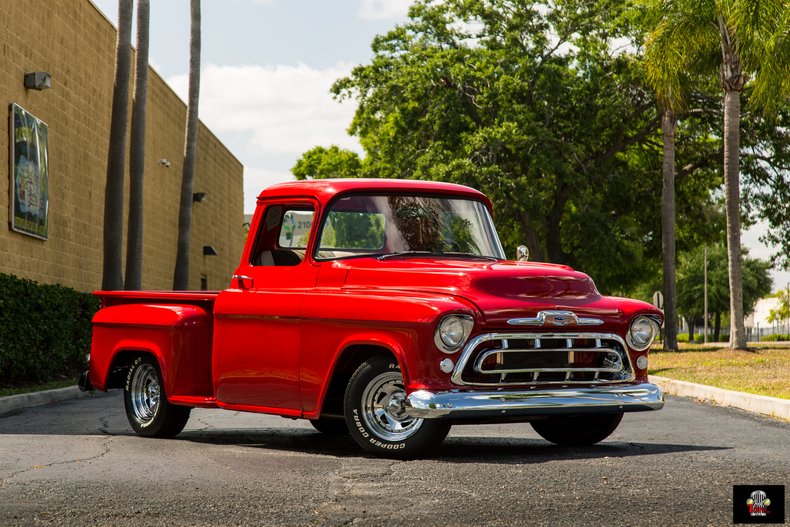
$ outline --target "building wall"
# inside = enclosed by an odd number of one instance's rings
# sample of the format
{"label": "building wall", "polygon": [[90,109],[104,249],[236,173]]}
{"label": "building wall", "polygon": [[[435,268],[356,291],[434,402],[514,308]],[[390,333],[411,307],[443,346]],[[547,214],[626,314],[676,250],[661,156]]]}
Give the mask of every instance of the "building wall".
{"label": "building wall", "polygon": [[[0,2],[0,99],[6,111],[0,117],[0,231],[0,272],[49,283],[59,283],[86,292],[101,286],[103,213],[117,30],[89,0],[30,0]],[[149,68],[144,189],[144,219],[143,288],[150,289],[171,289],[176,250],[179,198],[183,161],[186,106],[157,74]],[[190,256],[190,289],[200,289],[202,274],[206,275],[209,289],[226,288],[243,247],[243,166],[201,122],[198,137],[197,167],[193,191],[207,193],[206,201],[194,204]],[[42,240],[10,230],[10,174],[9,116],[11,103],[16,103],[49,126],[49,215],[48,240]],[[52,88],[40,91],[24,89],[24,72],[46,71],[52,74]],[[212,245],[220,255],[203,257],[203,245]],[[127,133],[127,186],[124,199],[128,202],[128,137]],[[168,169],[158,162],[162,158],[171,162]]]}

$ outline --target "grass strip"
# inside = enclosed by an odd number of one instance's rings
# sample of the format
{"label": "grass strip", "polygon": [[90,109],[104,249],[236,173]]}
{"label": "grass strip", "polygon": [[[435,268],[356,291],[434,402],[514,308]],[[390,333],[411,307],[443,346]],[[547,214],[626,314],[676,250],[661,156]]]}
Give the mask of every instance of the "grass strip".
{"label": "grass strip", "polygon": [[790,348],[772,348],[762,347],[747,351],[733,350],[725,348],[706,348],[701,350],[694,347],[693,351],[667,352],[653,350],[650,355],[650,374],[742,392],[786,399],[790,399]]}
{"label": "grass strip", "polygon": [[76,381],[73,379],[65,379],[45,383],[21,386],[9,387],[0,387],[0,397],[22,394],[67,387],[76,386]]}

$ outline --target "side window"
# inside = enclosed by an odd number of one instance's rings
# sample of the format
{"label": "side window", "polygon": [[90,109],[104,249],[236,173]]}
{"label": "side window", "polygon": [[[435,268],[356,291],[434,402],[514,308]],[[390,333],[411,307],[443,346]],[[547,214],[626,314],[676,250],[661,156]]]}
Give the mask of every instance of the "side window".
{"label": "side window", "polygon": [[292,248],[306,250],[309,235],[313,220],[314,212],[303,210],[286,210],[283,216],[278,242],[279,248]]}
{"label": "side window", "polygon": [[254,266],[295,266],[302,262],[304,258],[314,215],[314,211],[311,206],[299,205],[272,205],[267,207],[258,233],[251,263]]}

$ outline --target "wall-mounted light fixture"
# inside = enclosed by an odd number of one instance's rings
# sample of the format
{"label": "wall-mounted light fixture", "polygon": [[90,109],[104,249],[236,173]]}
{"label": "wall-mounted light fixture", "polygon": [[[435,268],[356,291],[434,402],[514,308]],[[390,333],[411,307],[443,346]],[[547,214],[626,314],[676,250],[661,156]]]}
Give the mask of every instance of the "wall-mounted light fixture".
{"label": "wall-mounted light fixture", "polygon": [[206,192],[197,192],[193,193],[193,202],[196,202],[201,203],[205,201],[206,197]]}
{"label": "wall-mounted light fixture", "polygon": [[161,166],[165,168],[169,168],[171,164],[169,160],[164,158],[163,158],[158,161],[158,162]]}
{"label": "wall-mounted light fixture", "polygon": [[51,88],[51,75],[47,72],[32,72],[24,74],[24,84],[25,88],[30,89],[42,90]]}
{"label": "wall-mounted light fixture", "polygon": [[215,248],[213,246],[209,245],[204,245],[203,248],[203,255],[206,256],[215,256],[219,254]]}

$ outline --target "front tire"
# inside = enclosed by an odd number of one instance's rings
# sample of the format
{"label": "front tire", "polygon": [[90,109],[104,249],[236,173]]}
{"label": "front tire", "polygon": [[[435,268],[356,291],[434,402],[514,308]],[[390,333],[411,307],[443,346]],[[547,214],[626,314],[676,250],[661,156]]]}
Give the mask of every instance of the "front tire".
{"label": "front tire", "polygon": [[559,446],[588,446],[599,442],[611,435],[618,426],[623,416],[623,412],[604,414],[589,414],[573,416],[553,416],[544,420],[534,421],[531,424],[534,430],[543,438]]}
{"label": "front tire", "polygon": [[376,356],[363,363],[352,376],[346,390],[344,404],[347,425],[352,437],[365,451],[381,457],[404,459],[419,457],[439,445],[449,432],[450,424],[446,422],[411,417],[406,412],[405,404],[406,393],[401,372],[397,360],[384,356]]}
{"label": "front tire", "polygon": [[191,411],[190,407],[172,405],[167,401],[160,369],[156,360],[149,356],[138,356],[129,368],[124,389],[124,400],[127,417],[131,426],[138,435],[146,437],[158,437],[162,438],[173,437],[182,431],[188,420]]}

